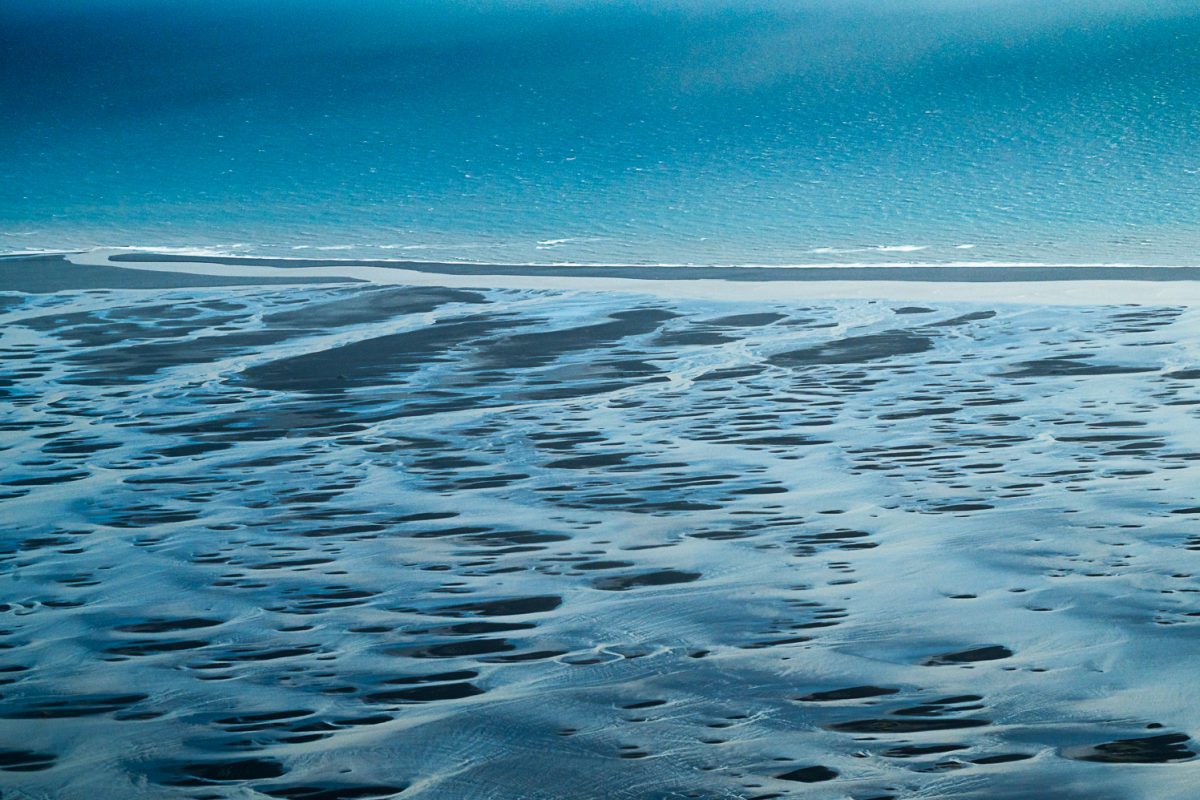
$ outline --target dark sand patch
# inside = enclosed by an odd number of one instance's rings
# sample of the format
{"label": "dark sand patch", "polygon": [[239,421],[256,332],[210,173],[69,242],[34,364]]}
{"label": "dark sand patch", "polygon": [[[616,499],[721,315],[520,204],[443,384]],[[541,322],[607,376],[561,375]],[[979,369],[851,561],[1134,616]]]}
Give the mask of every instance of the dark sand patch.
{"label": "dark sand patch", "polygon": [[379,800],[394,797],[407,789],[407,785],[372,785],[368,786],[352,785],[299,785],[284,787],[256,787],[256,790],[271,797],[286,800]]}
{"label": "dark sand patch", "polygon": [[905,331],[893,331],[885,333],[851,337],[777,354],[768,359],[770,363],[782,366],[794,367],[798,366],[851,364],[925,352],[933,348],[933,341],[928,337]]}
{"label": "dark sand patch", "polygon": [[838,777],[839,773],[835,770],[822,766],[811,766],[790,771],[775,777],[780,780],[808,783],[814,783],[828,781]]}
{"label": "dark sand patch", "polygon": [[1007,659],[1013,655],[1013,651],[1006,647],[997,645],[992,645],[958,652],[943,654],[932,657],[922,663],[926,666],[938,666],[968,664],[986,661]]}
{"label": "dark sand patch", "polygon": [[1144,373],[1157,371],[1158,367],[1146,366],[1098,364],[1087,361],[1090,356],[1078,355],[1019,362],[1013,369],[1005,373],[1008,377],[1018,378],[1037,377],[1080,377]]}
{"label": "dark sand patch", "polygon": [[431,362],[448,360],[452,349],[456,346],[517,324],[514,320],[483,316],[439,322],[415,330],[369,338],[358,342],[270,362],[243,370],[241,378],[246,384],[256,388],[310,393],[339,392],[358,387],[394,383],[400,375],[410,373]]}
{"label": "dark sand patch", "polygon": [[571,352],[594,349],[609,345],[629,337],[651,333],[657,330],[664,321],[674,318],[677,314],[662,309],[646,308],[612,313],[608,321],[590,325],[534,333],[507,335],[481,348],[477,357],[484,368],[513,370],[534,368],[546,365]]}
{"label": "dark sand patch", "polygon": [[1196,756],[1195,752],[1189,748],[1190,737],[1185,734],[1161,734],[1150,737],[1117,740],[1093,746],[1069,749],[1063,752],[1071,759],[1114,764],[1142,764],[1165,763],[1190,760]]}
{"label": "dark sand patch", "polygon": [[991,725],[990,720],[970,718],[875,718],[849,721],[830,725],[829,730],[846,733],[883,734],[898,734],[967,729]]}
{"label": "dark sand patch", "polygon": [[497,617],[516,616],[553,611],[562,604],[562,598],[557,596],[533,596],[451,605],[429,613],[439,616],[447,616],[451,617],[470,616]]}
{"label": "dark sand patch", "polygon": [[297,307],[263,315],[263,323],[271,327],[294,327],[323,331],[333,328],[384,320],[401,315],[428,312],[448,303],[482,304],[486,302],[481,293],[433,287],[403,287],[351,291],[348,296],[322,303],[311,304],[300,302]]}
{"label": "dark sand patch", "polygon": [[892,695],[896,694],[899,690],[892,688],[886,688],[874,686],[860,686],[842,689],[814,692],[795,699],[802,702],[830,702],[870,698]]}
{"label": "dark sand patch", "polygon": [[24,750],[0,750],[0,771],[15,772],[29,772],[40,771],[51,768],[57,759],[55,755]]}
{"label": "dark sand patch", "polygon": [[670,585],[693,582],[701,577],[701,573],[676,570],[661,570],[630,575],[611,576],[598,579],[592,583],[595,588],[608,591],[623,591],[636,588]]}
{"label": "dark sand patch", "polygon": [[107,289],[120,290],[130,289],[141,290],[231,286],[349,283],[358,283],[357,279],[338,277],[327,278],[315,277],[257,277],[217,276],[186,273],[174,273],[104,266],[72,264],[62,255],[0,256],[0,291],[10,291],[31,294],[45,294],[66,291],[101,290]]}

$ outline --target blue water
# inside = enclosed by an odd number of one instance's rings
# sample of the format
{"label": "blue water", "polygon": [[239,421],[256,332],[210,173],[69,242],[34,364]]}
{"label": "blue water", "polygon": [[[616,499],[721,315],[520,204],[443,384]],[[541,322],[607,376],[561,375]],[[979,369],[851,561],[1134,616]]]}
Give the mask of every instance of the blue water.
{"label": "blue water", "polygon": [[231,252],[521,262],[776,263],[921,260],[1113,261],[1174,264],[1200,262],[1200,8],[1184,0],[1062,2],[947,0],[738,3],[695,0],[652,2],[297,2],[9,0],[0,5],[0,250],[128,245],[217,248]]}

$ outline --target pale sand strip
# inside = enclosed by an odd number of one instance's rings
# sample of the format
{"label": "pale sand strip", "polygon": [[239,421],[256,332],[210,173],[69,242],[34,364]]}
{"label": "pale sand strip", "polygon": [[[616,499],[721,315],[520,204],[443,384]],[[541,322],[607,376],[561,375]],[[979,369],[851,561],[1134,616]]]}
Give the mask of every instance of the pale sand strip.
{"label": "pale sand strip", "polygon": [[[139,270],[234,277],[293,278],[343,278],[393,285],[621,292],[668,297],[739,301],[770,301],[840,299],[871,299],[914,302],[929,301],[1056,305],[1200,305],[1200,281],[1186,280],[1157,281],[1102,278],[1106,267],[1078,267],[1095,275],[1095,279],[1050,280],[1022,282],[1009,279],[992,283],[941,281],[718,280],[710,279],[648,280],[624,277],[574,277],[557,274],[452,274],[392,267],[358,265],[353,262],[331,266],[266,266],[259,264],[233,264],[205,261],[202,256],[184,261],[111,261],[110,256],[128,250],[99,250],[66,256],[71,263]],[[513,273],[519,273],[523,268],[514,265]]]}

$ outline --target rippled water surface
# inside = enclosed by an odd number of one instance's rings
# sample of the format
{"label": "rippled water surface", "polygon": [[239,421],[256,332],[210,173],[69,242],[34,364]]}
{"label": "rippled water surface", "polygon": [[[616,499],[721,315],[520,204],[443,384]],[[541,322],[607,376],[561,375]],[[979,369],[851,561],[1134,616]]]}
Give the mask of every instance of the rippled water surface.
{"label": "rippled water surface", "polygon": [[752,303],[558,291],[384,287],[344,284],[0,294],[3,426],[0,430],[0,786],[20,797],[270,797],[300,800],[401,797],[1189,798],[1197,784],[1195,662],[1200,653],[1197,311],[1173,307],[1076,307],[853,301]]}
{"label": "rippled water surface", "polygon": [[766,263],[995,260],[1196,264],[1200,245],[1200,105],[1200,9],[1193,0],[562,0],[409,0],[186,0],[5,0],[0,18],[0,251],[130,245],[210,248],[259,255],[321,254],[516,263]]}

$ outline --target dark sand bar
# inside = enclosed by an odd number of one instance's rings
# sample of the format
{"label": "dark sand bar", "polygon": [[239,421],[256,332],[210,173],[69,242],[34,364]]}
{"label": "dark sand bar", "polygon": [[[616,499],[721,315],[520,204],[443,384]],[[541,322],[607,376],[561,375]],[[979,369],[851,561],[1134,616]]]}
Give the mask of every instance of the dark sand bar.
{"label": "dark sand bar", "polygon": [[561,265],[514,265],[381,260],[333,260],[208,256],[144,253],[121,253],[108,257],[111,262],[142,263],[201,263],[251,267],[293,268],[308,267],[367,267],[399,269],[423,273],[468,276],[534,276],[588,278],[615,278],[654,281],[677,280],[776,281],[893,281],[916,282],[992,283],[1083,281],[1200,281],[1200,267],[1097,265],[1062,266],[942,265],[735,267],[727,266]]}
{"label": "dark sand bar", "polygon": [[[116,268],[97,265],[76,265],[60,254],[0,256],[0,291],[11,291],[32,294],[47,294],[62,291],[113,289],[137,289],[146,290],[275,284],[288,285],[311,283],[339,283],[354,279],[307,277],[288,278],[223,276]],[[155,256],[152,260],[169,260],[167,256]]]}

